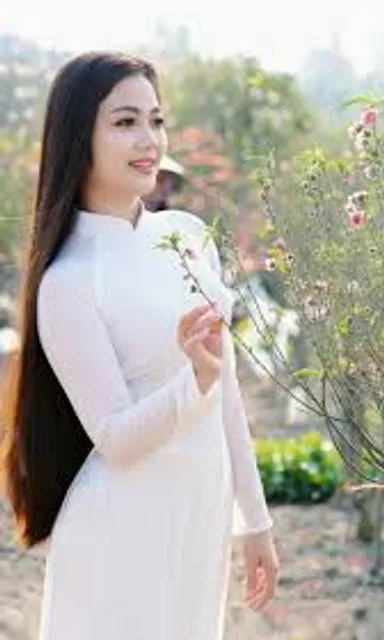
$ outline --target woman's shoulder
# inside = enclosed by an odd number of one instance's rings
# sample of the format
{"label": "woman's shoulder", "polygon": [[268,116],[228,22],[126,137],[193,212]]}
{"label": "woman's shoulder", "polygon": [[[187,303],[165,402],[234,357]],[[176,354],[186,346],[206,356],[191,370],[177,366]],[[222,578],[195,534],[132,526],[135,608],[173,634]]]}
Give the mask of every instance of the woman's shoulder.
{"label": "woman's shoulder", "polygon": [[191,235],[198,239],[204,240],[207,228],[205,222],[197,215],[185,210],[177,209],[169,209],[153,214],[158,217],[158,219],[162,228],[168,232],[178,232],[183,235],[191,236]]}
{"label": "woman's shoulder", "polygon": [[197,215],[184,210],[172,209],[154,214],[163,216],[164,224],[159,225],[163,232],[170,233],[175,232],[179,233],[182,239],[189,245],[191,249],[195,249],[207,258],[212,268],[216,271],[220,273],[221,271],[219,255],[209,227],[203,219]]}
{"label": "woman's shoulder", "polygon": [[62,298],[71,299],[78,295],[85,286],[87,281],[87,265],[74,256],[64,255],[60,255],[46,268],[41,278],[38,290],[38,300],[50,299],[54,298],[58,299]]}

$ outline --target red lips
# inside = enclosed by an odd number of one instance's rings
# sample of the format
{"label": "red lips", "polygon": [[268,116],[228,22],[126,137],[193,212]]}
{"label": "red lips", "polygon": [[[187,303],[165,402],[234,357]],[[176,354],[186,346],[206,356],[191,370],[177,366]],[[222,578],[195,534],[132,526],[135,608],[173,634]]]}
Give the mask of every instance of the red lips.
{"label": "red lips", "polygon": [[156,161],[151,159],[142,159],[140,160],[132,161],[129,163],[132,167],[136,169],[144,172],[148,172],[152,171],[152,170],[156,164]]}

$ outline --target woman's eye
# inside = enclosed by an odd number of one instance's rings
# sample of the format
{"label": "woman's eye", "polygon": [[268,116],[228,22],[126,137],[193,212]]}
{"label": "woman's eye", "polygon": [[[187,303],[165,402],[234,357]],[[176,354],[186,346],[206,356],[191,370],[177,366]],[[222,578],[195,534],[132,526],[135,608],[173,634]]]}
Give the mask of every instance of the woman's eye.
{"label": "woman's eye", "polygon": [[[119,120],[115,123],[115,126],[125,128],[134,126],[136,122],[135,118],[131,117],[123,118]],[[157,128],[161,128],[164,124],[165,122],[163,117],[158,117],[153,120],[152,125],[153,126]]]}
{"label": "woman's eye", "polygon": [[135,119],[133,118],[124,118],[116,122],[115,126],[120,127],[130,127],[134,125],[135,121]]}

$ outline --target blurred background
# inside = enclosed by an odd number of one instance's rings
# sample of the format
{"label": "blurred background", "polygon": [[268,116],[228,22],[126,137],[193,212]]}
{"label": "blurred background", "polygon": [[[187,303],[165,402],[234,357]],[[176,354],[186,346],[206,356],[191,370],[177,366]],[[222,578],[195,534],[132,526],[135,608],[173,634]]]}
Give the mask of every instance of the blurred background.
{"label": "blurred background", "polygon": [[[58,5],[44,0],[3,2],[0,18],[0,367],[17,346],[15,304],[24,234],[27,227],[38,167],[41,124],[48,87],[58,67],[72,54],[89,49],[121,49],[147,56],[159,70],[170,140],[169,154],[164,160],[155,190],[146,201],[152,211],[173,207],[188,209],[211,223],[220,214],[231,221],[243,275],[274,331],[281,350],[294,356],[298,368],[307,365],[307,345],[298,328],[296,312],[288,306],[274,274],[265,269],[264,247],[257,232],[262,221],[250,178],[256,157],[274,148],[281,167],[288,163],[295,152],[315,142],[337,151],[347,144],[346,132],[351,116],[340,109],[341,102],[371,89],[384,96],[384,42],[380,9],[372,6],[352,8],[350,2],[325,0],[318,4],[295,0],[285,4],[276,0],[257,6],[240,0],[225,7],[197,0],[186,8],[174,0],[147,1],[142,8],[115,0],[100,4],[70,0]],[[253,437],[260,441],[259,460],[275,520],[283,568],[279,596],[265,613],[255,615],[241,608],[241,554],[234,548],[231,588],[228,603],[226,640],[330,640],[382,640],[384,636],[384,584],[370,568],[379,566],[377,538],[369,509],[344,495],[342,472],[322,424],[279,389],[266,372],[278,374],[275,355],[266,336],[246,326],[248,310],[238,301],[235,320],[242,323],[264,367],[257,367],[239,351],[239,375]],[[33,640],[36,636],[44,559],[16,548],[7,506],[0,503],[0,640]]]}

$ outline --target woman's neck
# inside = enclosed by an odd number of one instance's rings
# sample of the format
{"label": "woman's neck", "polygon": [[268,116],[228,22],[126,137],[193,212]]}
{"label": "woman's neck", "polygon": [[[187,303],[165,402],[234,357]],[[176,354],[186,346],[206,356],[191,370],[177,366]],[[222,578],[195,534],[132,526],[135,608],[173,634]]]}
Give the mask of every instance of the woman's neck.
{"label": "woman's neck", "polygon": [[82,199],[81,209],[100,215],[107,215],[124,219],[135,225],[142,212],[143,204],[140,198],[136,198],[122,202],[114,201],[110,199],[99,197],[88,197]]}

